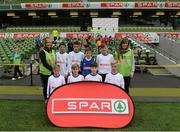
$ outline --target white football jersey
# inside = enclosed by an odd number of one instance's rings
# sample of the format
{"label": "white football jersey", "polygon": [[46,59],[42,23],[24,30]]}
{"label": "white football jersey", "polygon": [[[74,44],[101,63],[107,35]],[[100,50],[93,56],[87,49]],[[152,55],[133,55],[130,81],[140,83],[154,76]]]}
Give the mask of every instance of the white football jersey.
{"label": "white football jersey", "polygon": [[63,76],[61,75],[57,77],[56,77],[52,75],[48,78],[47,91],[47,97],[48,99],[50,95],[56,88],[65,84],[65,80]]}
{"label": "white football jersey", "polygon": [[98,65],[98,73],[100,74],[104,74],[111,73],[111,64],[114,60],[114,59],[112,54],[102,55],[104,54],[99,54],[97,57],[96,61]]}
{"label": "white football jersey", "polygon": [[70,83],[75,82],[84,81],[84,76],[80,75],[76,76],[70,75],[68,78],[67,84],[68,83]]}
{"label": "white football jersey", "polygon": [[68,69],[70,74],[71,72],[71,68],[72,64],[73,64],[77,63],[80,67],[80,64],[84,57],[84,53],[79,51],[78,53],[77,53],[73,51],[69,53],[68,58]]}
{"label": "white football jersey", "polygon": [[119,73],[113,74],[114,73],[110,73],[106,75],[105,82],[117,85],[124,89],[124,80],[123,76]]}
{"label": "white football jersey", "polygon": [[58,52],[56,54],[56,61],[57,65],[59,65],[61,69],[61,73],[59,73],[63,76],[67,76],[68,74],[68,54],[66,53],[60,54],[62,53]]}
{"label": "white football jersey", "polygon": [[99,74],[93,75],[92,74],[88,74],[85,78],[86,81],[97,81],[102,82],[102,78]]}

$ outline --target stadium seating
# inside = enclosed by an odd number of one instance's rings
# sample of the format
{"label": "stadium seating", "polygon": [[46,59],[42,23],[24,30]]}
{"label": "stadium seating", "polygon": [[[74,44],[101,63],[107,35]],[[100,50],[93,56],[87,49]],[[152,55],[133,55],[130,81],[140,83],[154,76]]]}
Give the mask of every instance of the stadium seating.
{"label": "stadium seating", "polygon": [[13,51],[15,48],[19,48],[20,50],[21,56],[22,54],[22,59],[29,59],[29,58],[34,51],[35,47],[35,43],[33,38],[18,39],[8,38],[6,39],[0,39],[0,64],[11,64],[13,59],[12,56]]}
{"label": "stadium seating", "polygon": [[[35,47],[35,42],[34,38],[24,38],[18,39],[8,38],[6,39],[0,39],[0,63],[4,63],[8,64],[12,63],[12,53],[15,48],[19,48],[21,52],[23,60],[24,59],[28,59],[34,51]],[[145,50],[144,51],[143,50],[143,47],[133,41],[129,40],[132,49],[136,49],[134,51],[134,53],[136,64],[148,64],[147,60],[151,61],[150,62],[150,64],[156,64],[155,55],[154,51],[153,53],[151,50],[147,56],[147,54]],[[115,52],[121,41],[121,39],[116,39],[115,42],[117,44],[109,44],[109,52],[114,55]],[[98,52],[98,50],[96,46],[96,42],[94,41],[92,41],[92,45],[91,47],[93,52],[93,56],[97,56]],[[136,50],[137,48],[141,49],[143,52],[139,56],[137,50]],[[84,51],[85,49],[83,46],[81,50]],[[62,41],[66,41],[67,38],[66,38]],[[77,39],[73,39],[74,42]],[[80,41],[83,39],[79,39]]]}
{"label": "stadium seating", "polygon": [[135,26],[137,27],[132,26],[129,26],[125,27],[119,27],[118,30],[120,32],[127,32],[128,31],[135,32],[139,31],[144,32],[168,32],[169,30],[169,32],[173,31],[173,27],[139,27]]}
{"label": "stadium seating", "polygon": [[[10,26],[5,29],[7,30],[0,30],[0,32],[6,32],[4,31],[9,32],[51,32],[55,29],[60,31],[61,32],[80,32],[81,30],[80,26],[25,26],[21,27],[19,26],[13,27],[15,26]],[[145,27],[130,26],[127,26],[123,27],[119,27],[118,30],[120,32],[170,32],[175,31],[172,26],[166,27],[149,27],[143,26]],[[169,38],[174,40],[178,39],[180,40],[179,38]],[[90,31],[90,27],[88,27],[87,30]]]}
{"label": "stadium seating", "polygon": [[80,27],[74,26],[63,27],[65,26],[61,27],[63,26],[55,26],[51,27],[47,26],[40,26],[36,27],[30,26],[28,27],[8,27],[6,30],[6,32],[51,32],[55,29],[60,31],[61,32],[78,32],[82,31],[80,29]]}

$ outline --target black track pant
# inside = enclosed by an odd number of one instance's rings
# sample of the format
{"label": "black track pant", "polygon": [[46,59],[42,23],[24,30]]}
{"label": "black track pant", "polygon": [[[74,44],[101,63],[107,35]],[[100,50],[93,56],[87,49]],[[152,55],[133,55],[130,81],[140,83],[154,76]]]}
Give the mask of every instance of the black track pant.
{"label": "black track pant", "polygon": [[15,66],[14,69],[14,78],[17,78],[17,75],[18,73],[21,78],[23,76],[20,70],[19,71],[19,66]]}
{"label": "black track pant", "polygon": [[132,77],[124,77],[125,89],[125,91],[128,95],[129,93],[129,89],[131,78]]}
{"label": "black track pant", "polygon": [[44,99],[46,100],[47,98],[47,87],[48,79],[50,75],[46,75],[40,74],[41,80],[42,80],[43,90]]}

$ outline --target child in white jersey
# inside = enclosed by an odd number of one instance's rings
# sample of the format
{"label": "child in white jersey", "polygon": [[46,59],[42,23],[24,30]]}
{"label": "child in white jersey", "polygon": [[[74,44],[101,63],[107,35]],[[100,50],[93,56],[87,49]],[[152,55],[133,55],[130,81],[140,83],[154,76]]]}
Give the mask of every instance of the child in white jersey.
{"label": "child in white jersey", "polygon": [[123,77],[119,72],[118,74],[117,66],[117,62],[114,61],[111,65],[111,70],[112,68],[111,73],[109,73],[106,75],[105,82],[117,85],[118,86],[119,86],[124,89],[124,81]]}
{"label": "child in white jersey", "polygon": [[56,65],[53,69],[53,75],[52,75],[48,78],[47,91],[47,98],[49,98],[49,97],[54,90],[58,87],[65,84],[65,80],[63,76],[61,75],[60,74],[61,70],[59,66],[60,65]]}
{"label": "child in white jersey", "polygon": [[57,65],[59,65],[61,69],[61,73],[60,74],[66,78],[67,78],[68,72],[68,54],[66,52],[66,44],[63,42],[61,42],[59,46],[59,52],[56,53],[56,61]]}
{"label": "child in white jersey", "polygon": [[69,76],[68,79],[67,83],[77,82],[82,81],[84,80],[84,76],[83,76],[79,74],[80,68],[78,64],[76,63],[74,64],[73,64],[71,68],[72,72],[72,75]]}
{"label": "child in white jersey", "polygon": [[98,55],[96,61],[98,65],[98,73],[102,76],[103,82],[104,82],[106,74],[110,73],[111,71],[111,64],[114,60],[113,55],[108,53],[108,48],[106,44],[102,44],[101,47],[101,54]]}
{"label": "child in white jersey", "polygon": [[90,81],[97,81],[102,82],[102,78],[97,72],[97,63],[92,63],[94,64],[91,64],[90,68],[91,66],[91,73],[86,76],[85,79],[85,80]]}
{"label": "child in white jersey", "polygon": [[70,75],[71,73],[71,66],[76,63],[80,66],[80,64],[82,60],[84,57],[84,53],[80,51],[81,44],[79,43],[81,42],[75,41],[73,44],[73,51],[69,53],[68,58],[68,68]]}

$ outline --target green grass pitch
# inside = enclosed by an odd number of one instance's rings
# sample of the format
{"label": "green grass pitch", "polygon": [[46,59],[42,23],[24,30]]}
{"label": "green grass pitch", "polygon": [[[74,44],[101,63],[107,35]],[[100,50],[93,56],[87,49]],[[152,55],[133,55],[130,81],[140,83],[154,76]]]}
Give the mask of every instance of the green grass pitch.
{"label": "green grass pitch", "polygon": [[51,131],[49,130],[64,131],[103,131],[108,130],[112,131],[129,130],[129,131],[136,130],[136,131],[143,130],[180,130],[180,103],[135,103],[135,115],[130,125],[122,129],[113,129],[91,128],[59,128],[51,124],[46,115],[45,106],[43,101],[17,100],[0,100],[0,131],[6,130],[11,131],[15,131],[13,130],[19,131],[19,130],[23,131],[38,130],[47,131],[45,130]]}

